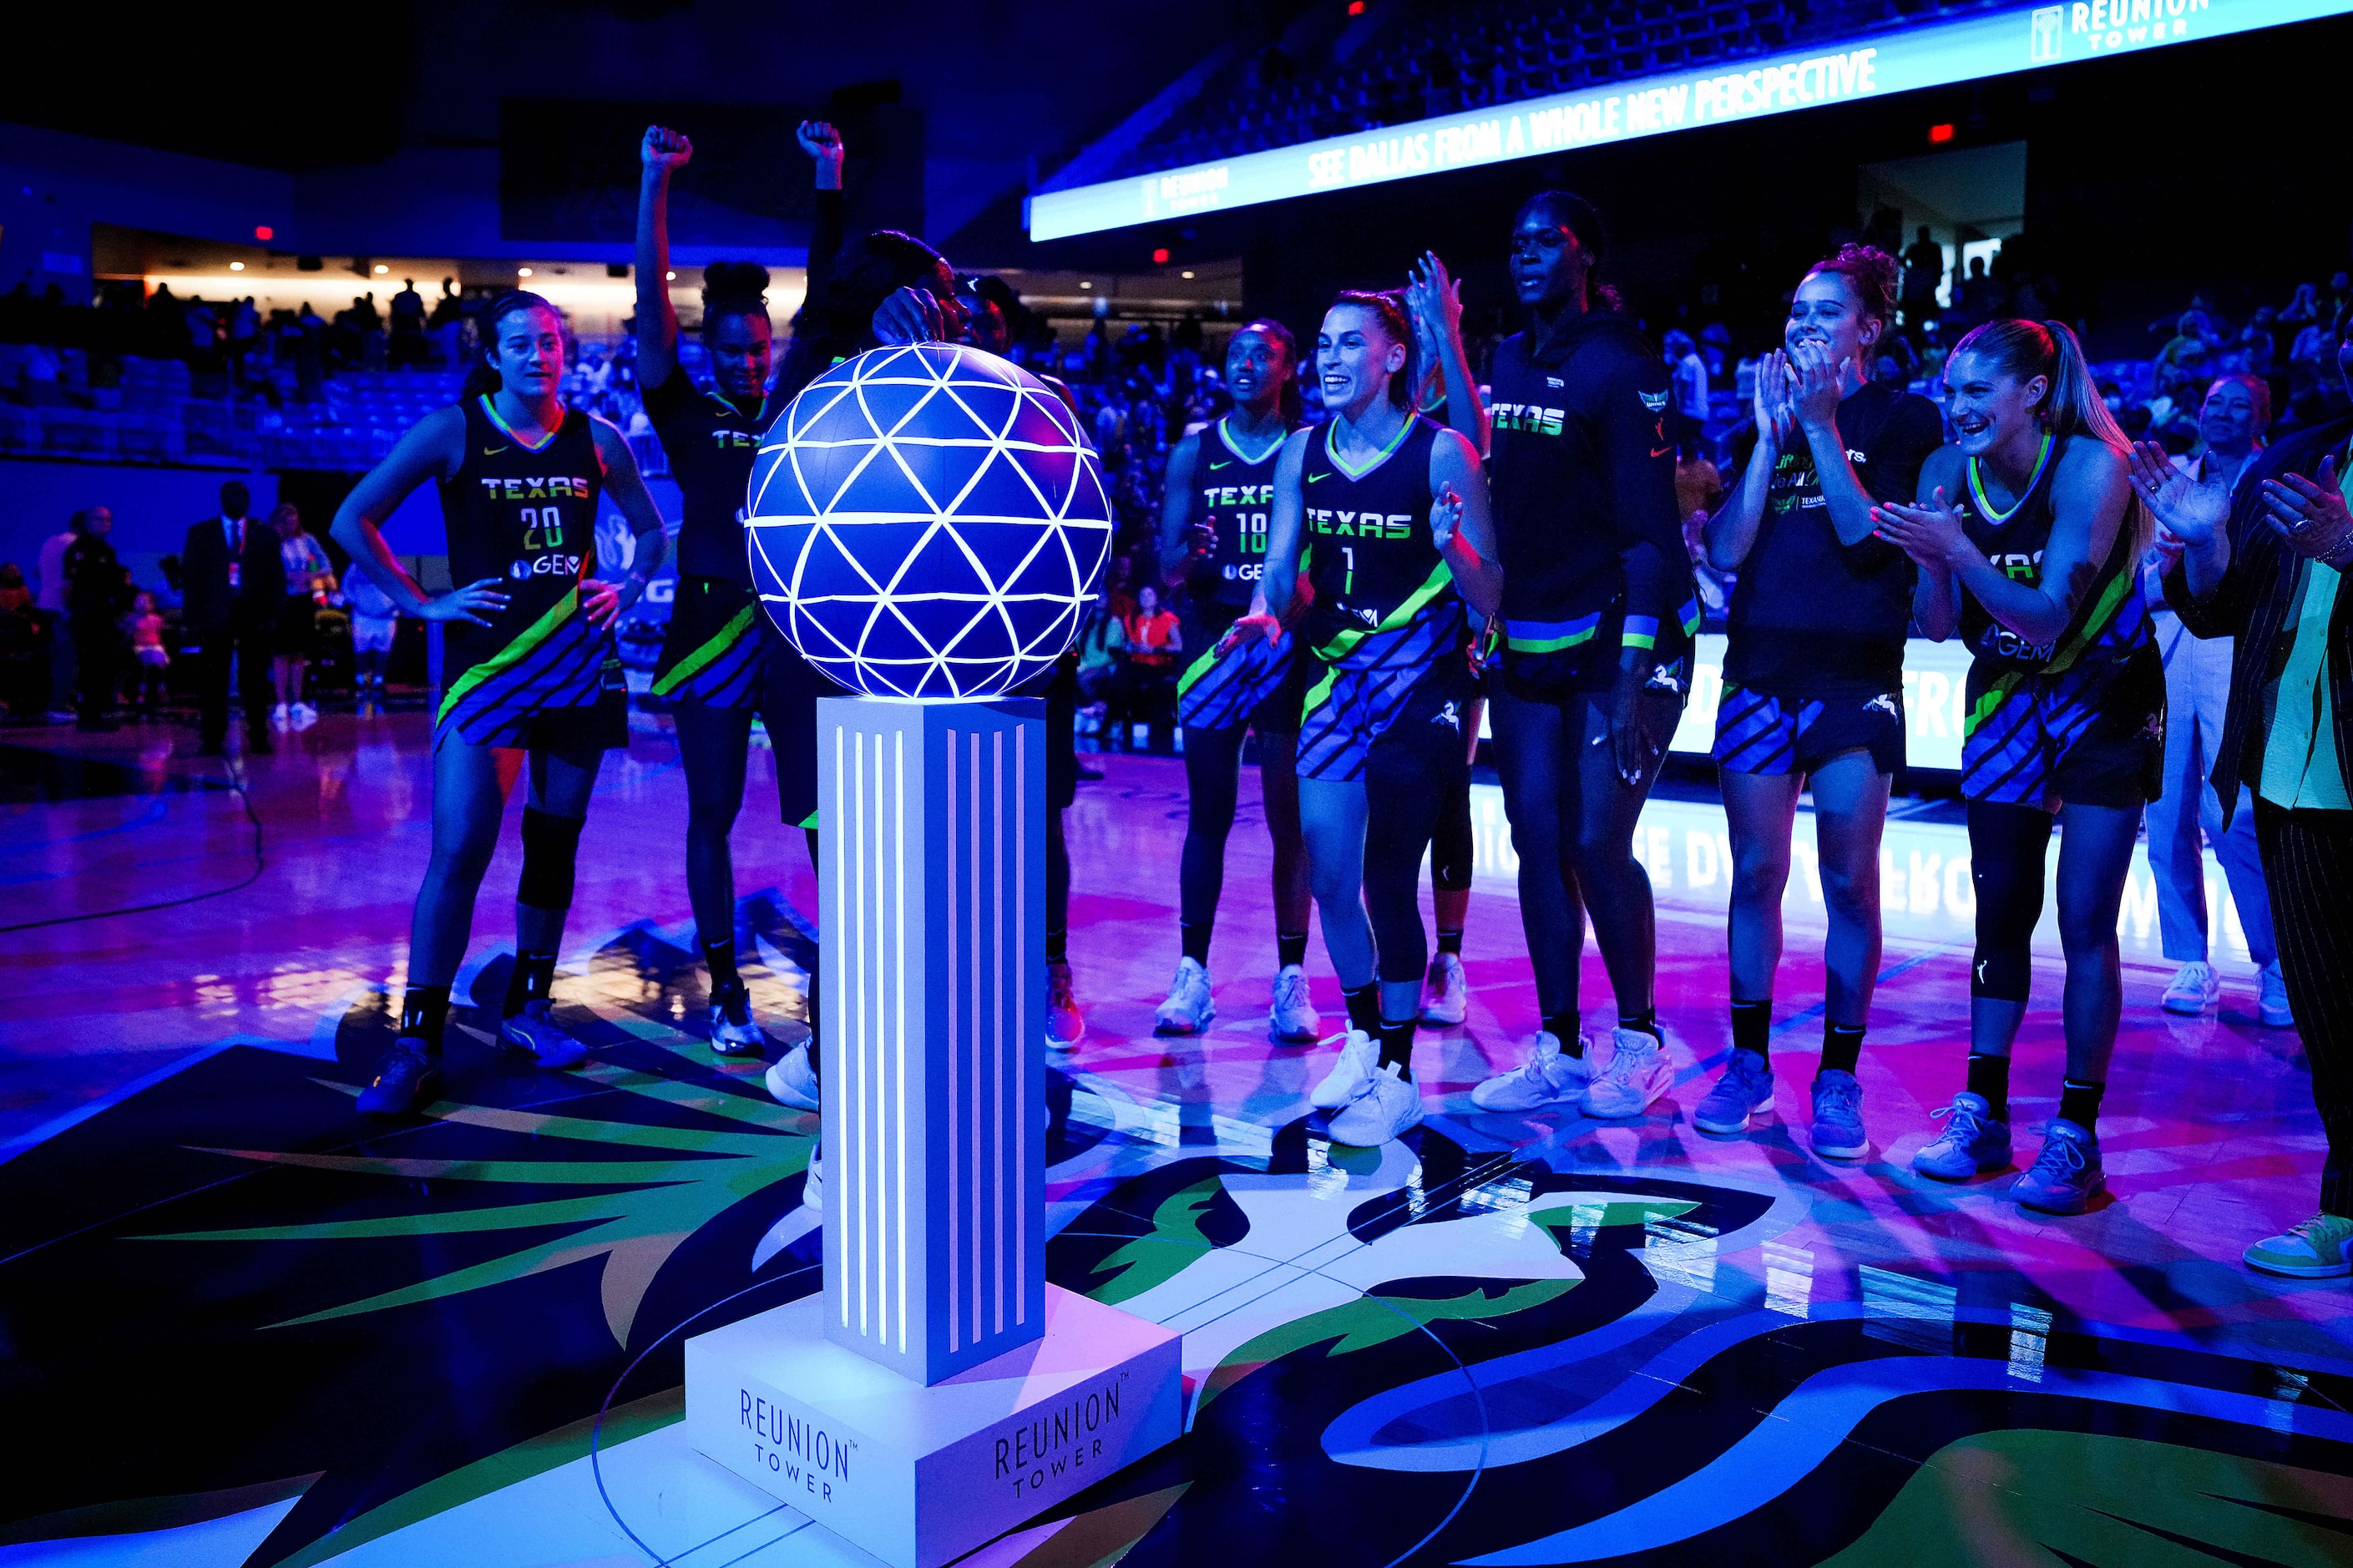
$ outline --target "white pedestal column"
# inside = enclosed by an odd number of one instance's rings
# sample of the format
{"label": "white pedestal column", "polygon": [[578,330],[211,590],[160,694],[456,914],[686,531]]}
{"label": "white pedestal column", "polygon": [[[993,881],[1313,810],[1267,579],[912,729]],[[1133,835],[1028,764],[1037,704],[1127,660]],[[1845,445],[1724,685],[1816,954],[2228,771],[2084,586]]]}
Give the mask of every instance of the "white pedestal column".
{"label": "white pedestal column", "polygon": [[825,1195],[823,1294],[696,1338],[687,1343],[688,1426],[701,1450],[899,1568],[934,1568],[1179,1436],[1180,1375],[1176,1334],[1044,1284],[1044,722],[1035,699],[960,703],[828,698],[818,704]]}

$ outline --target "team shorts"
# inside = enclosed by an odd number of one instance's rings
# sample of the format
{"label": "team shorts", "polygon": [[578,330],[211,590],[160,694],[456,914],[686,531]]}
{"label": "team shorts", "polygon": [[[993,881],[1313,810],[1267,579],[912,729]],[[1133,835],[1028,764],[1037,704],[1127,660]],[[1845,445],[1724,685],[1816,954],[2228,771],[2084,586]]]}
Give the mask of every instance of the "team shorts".
{"label": "team shorts", "polygon": [[679,580],[650,691],[657,699],[715,708],[756,710],[762,706],[766,658],[779,639],[771,639],[760,601],[750,587],[720,578],[685,577]]}
{"label": "team shorts", "polygon": [[535,621],[502,645],[492,646],[488,629],[454,622],[445,644],[448,657],[435,726],[435,746],[454,736],[470,744],[561,752],[622,749],[628,745],[628,693],[612,627],[596,627],[576,609],[559,622]]}
{"label": "team shorts", "polygon": [[2119,668],[2083,667],[2058,675],[1984,679],[1973,667],[1968,682],[1961,774],[1961,792],[1967,800],[2050,808],[2061,803],[2136,810],[2162,795],[2166,710],[2162,664],[2148,647]]}
{"label": "team shorts", "polygon": [[1254,629],[1249,630],[1221,653],[1219,647],[1239,616],[1215,606],[1209,615],[1189,617],[1184,632],[1187,663],[1177,684],[1176,721],[1185,729],[1223,730],[1250,727],[1261,732],[1296,732],[1311,676],[1311,659],[1298,634],[1287,632],[1272,645]]}
{"label": "team shorts", "polygon": [[1725,682],[1718,707],[1712,756],[1722,770],[1764,776],[1809,775],[1835,757],[1852,751],[1868,751],[1876,773],[1894,775],[1905,766],[1906,733],[1900,689],[1871,696],[1782,697]]}
{"label": "team shorts", "polygon": [[1451,771],[1467,766],[1464,730],[1471,689],[1460,654],[1450,648],[1433,665],[1415,668],[1329,666],[1305,700],[1296,753],[1297,776],[1347,783],[1403,767],[1418,777],[1451,777]]}

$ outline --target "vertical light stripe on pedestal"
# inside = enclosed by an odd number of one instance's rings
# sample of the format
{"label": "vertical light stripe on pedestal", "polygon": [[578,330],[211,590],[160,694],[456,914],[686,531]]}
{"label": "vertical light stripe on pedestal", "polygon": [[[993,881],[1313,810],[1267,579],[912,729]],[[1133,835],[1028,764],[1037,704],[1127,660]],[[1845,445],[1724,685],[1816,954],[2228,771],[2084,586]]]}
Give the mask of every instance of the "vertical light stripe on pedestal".
{"label": "vertical light stripe on pedestal", "polygon": [[1043,775],[1034,702],[918,705],[827,699],[822,725],[825,877],[827,1226],[824,1238],[829,1334],[927,1383],[1034,1339],[1044,1237],[1033,1121],[1042,1121],[1042,1068],[1030,982],[1039,956],[1032,879],[1043,875],[1035,794]]}

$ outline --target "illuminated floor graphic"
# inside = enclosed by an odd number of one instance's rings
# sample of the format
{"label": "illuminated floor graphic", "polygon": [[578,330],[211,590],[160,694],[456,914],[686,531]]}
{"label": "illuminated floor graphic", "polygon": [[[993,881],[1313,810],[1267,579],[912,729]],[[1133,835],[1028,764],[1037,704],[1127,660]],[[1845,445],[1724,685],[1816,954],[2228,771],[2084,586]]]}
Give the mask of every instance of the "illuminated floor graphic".
{"label": "illuminated floor graphic", "polygon": [[[1052,1278],[1184,1330],[1191,1409],[1185,1441],[968,1560],[994,1565],[1359,1563],[2339,1563],[2353,1552],[2353,1292],[2256,1279],[2235,1264],[2244,1242],[2306,1214],[2321,1145],[2294,1035],[2252,1022],[2252,973],[2222,922],[2223,1014],[2175,1020],[2153,1005],[2168,970],[2126,913],[2127,1019],[2103,1125],[2114,1199],[2075,1221],[2027,1216],[1989,1181],[1952,1189],[1913,1178],[1906,1162],[1958,1079],[1968,949],[1966,837],[1931,821],[1890,829],[1886,971],[1863,1070],[1873,1154],[1848,1165],[1814,1159],[1802,1137],[1820,983],[1803,860],[1791,889],[1777,1115],[1739,1140],[1698,1134],[1687,1115],[1722,1054],[1722,816],[1704,802],[1655,802],[1642,840],[1662,905],[1662,1005],[1680,1073],[1672,1099],[1637,1124],[1476,1114],[1465,1093],[1534,1027],[1499,804],[1483,790],[1468,1026],[1424,1034],[1416,1069],[1438,1107],[1417,1135],[1377,1152],[1330,1146],[1305,1105],[1329,1054],[1266,1045],[1266,855],[1250,779],[1213,958],[1221,1017],[1199,1041],[1155,1039],[1149,1018],[1171,968],[1183,776],[1174,762],[1112,756],[1072,811],[1075,950],[1090,1031],[1055,1085]],[[557,1077],[491,1059],[483,1006],[460,1006],[444,1102],[411,1125],[364,1127],[349,1097],[381,1043],[426,823],[421,725],[326,720],[250,774],[267,867],[251,889],[170,910],[12,933],[0,947],[0,1302],[17,1445],[0,1564],[863,1563],[682,1445],[675,1426],[680,1337],[814,1289],[817,1237],[797,1201],[813,1128],[691,1037],[702,986],[674,867],[683,791],[666,742],[643,736],[599,787],[559,998],[594,1046],[590,1068]],[[231,885],[252,869],[252,831],[235,790],[203,787],[184,731],[39,737],[6,753],[5,924]],[[814,897],[796,837],[758,817],[759,779],[737,845],[756,997],[774,1020],[799,1010]],[[2055,1020],[2038,1008],[2016,1074],[2022,1130],[2052,1112],[2059,1073]],[[509,916],[486,901],[466,987],[492,1010],[504,984]],[[2044,942],[2037,993],[2056,1006],[2055,942]],[[1309,962],[1329,1018],[1338,1004],[1319,949]],[[1588,1013],[1609,1004],[1598,960],[1588,961]],[[512,835],[487,886],[512,887]]]}

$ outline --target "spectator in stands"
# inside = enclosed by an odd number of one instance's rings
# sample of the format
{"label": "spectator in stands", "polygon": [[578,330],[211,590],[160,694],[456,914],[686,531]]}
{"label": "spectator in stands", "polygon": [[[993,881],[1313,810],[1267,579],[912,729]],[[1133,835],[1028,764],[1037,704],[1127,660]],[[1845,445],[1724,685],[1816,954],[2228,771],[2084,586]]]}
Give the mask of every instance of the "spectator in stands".
{"label": "spectator in stands", "polygon": [[200,755],[222,755],[227,731],[231,667],[234,659],[247,730],[248,754],[272,752],[269,723],[271,698],[272,637],[284,607],[285,567],[278,535],[249,518],[250,494],[245,483],[231,479],[220,488],[221,513],[191,525],[182,553],[185,599],[185,624],[199,657]]}
{"label": "spectator in stands", "polygon": [[[2248,791],[2243,785],[2229,822],[2210,778],[2223,735],[2233,653],[2232,639],[2194,637],[2162,596],[2163,555],[2152,549],[2145,562],[2158,646],[2165,664],[2168,704],[2162,795],[2146,808],[2147,855],[2155,883],[2164,955],[2180,966],[2160,999],[2166,1011],[2195,1016],[2217,1004],[2221,987],[2211,959],[2202,844],[2211,841],[2226,878],[2252,960],[2259,966],[2259,1016],[2267,1026],[2286,1027],[2294,1023],[2279,966]],[[2235,487],[2261,453],[2270,412],[2268,387],[2257,377],[2237,374],[2216,380],[2203,401],[2199,425],[2206,450],[2196,458],[2176,457],[2173,464],[2200,482]]]}
{"label": "spectator in stands", "polygon": [[319,605],[336,590],[332,564],[317,540],[307,532],[298,509],[290,503],[280,503],[271,514],[270,526],[280,543],[284,589],[273,638],[273,674],[277,700],[270,716],[274,726],[305,728],[317,720],[317,710],[303,699],[307,664],[317,657]]}
{"label": "spectator in stands", "polygon": [[1944,248],[1931,237],[1928,225],[1919,225],[1915,244],[1904,252],[1905,272],[1901,305],[1904,325],[1914,330],[1938,313],[1937,294],[1944,285],[1945,259]]}
{"label": "spectator in stands", "polygon": [[128,634],[132,662],[130,672],[133,680],[132,703],[144,714],[161,713],[167,700],[167,673],[171,658],[164,638],[165,621],[152,593],[137,593],[122,628]]}
{"label": "spectator in stands", "polygon": [[52,724],[72,721],[77,672],[77,655],[71,634],[64,559],[67,552],[82,535],[88,512],[78,511],[69,519],[67,530],[44,541],[37,559],[37,606],[43,614],[49,635],[51,661],[47,718]]}
{"label": "spectator in stands", "polygon": [[1080,659],[1078,677],[1081,702],[1088,707],[1099,733],[1105,730],[1106,707],[1121,671],[1125,647],[1124,626],[1120,617],[1113,614],[1101,596],[1091,607],[1078,641]]}
{"label": "spectator in stands", "polygon": [[397,633],[397,607],[364,568],[356,563],[343,575],[342,591],[349,613],[353,652],[353,679],[358,713],[384,712],[385,668]]}
{"label": "spectator in stands", "polygon": [[82,527],[62,559],[68,611],[79,668],[77,728],[88,731],[109,731],[117,728],[111,717],[119,682],[120,618],[128,605],[127,574],[107,538],[112,523],[110,510],[97,506],[79,515]]}
{"label": "spectator in stands", "polygon": [[44,642],[47,634],[31,589],[18,563],[0,563],[0,716],[12,722],[38,721],[45,711],[48,692],[48,667]]}
{"label": "spectator in stands", "polygon": [[390,368],[398,369],[424,366],[429,361],[429,351],[425,337],[426,307],[422,296],[417,291],[414,279],[404,278],[402,289],[394,295],[388,306],[390,327],[387,360]]}
{"label": "spectator in stands", "polygon": [[1120,715],[1115,729],[1115,741],[1123,746],[1132,742],[1132,724],[1140,717],[1147,725],[1147,744],[1154,752],[1166,752],[1172,749],[1175,693],[1178,657],[1184,651],[1178,616],[1161,606],[1155,587],[1147,582],[1136,591],[1135,608],[1124,617],[1125,659],[1119,700],[1113,705]]}
{"label": "spectator in stands", "polygon": [[1681,444],[1687,447],[1696,444],[1708,417],[1708,372],[1691,336],[1679,329],[1670,330],[1663,338],[1664,357],[1671,369],[1673,395],[1681,426]]}
{"label": "spectator in stands", "polygon": [[2211,373],[2211,361],[2221,343],[2207,315],[2194,309],[2179,316],[2176,333],[2158,353],[2156,361],[2158,390],[2178,399],[2183,387],[2202,384]]}
{"label": "spectator in stands", "polygon": [[[2215,752],[2212,783],[2228,816],[2239,805],[2241,781],[2252,784],[2257,834],[2285,981],[2327,1145],[2316,1215],[2287,1232],[2251,1246],[2244,1258],[2254,1268],[2303,1279],[2353,1275],[2353,989],[2344,979],[2353,969],[2353,595],[2339,592],[2343,574],[2353,565],[2353,517],[2344,494],[2353,417],[2342,417],[2274,444],[2232,486],[2215,477],[2201,483],[2171,465],[2161,450],[2144,445],[2134,452],[2133,481],[2181,556],[2164,574],[2165,595],[2192,635],[2236,638],[2223,738]],[[2339,325],[2337,377],[2353,391],[2353,337]]]}

